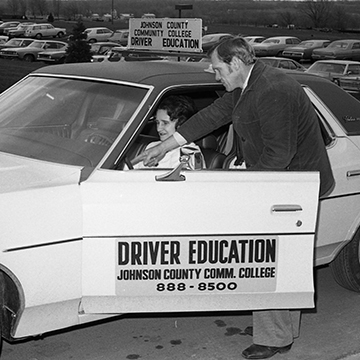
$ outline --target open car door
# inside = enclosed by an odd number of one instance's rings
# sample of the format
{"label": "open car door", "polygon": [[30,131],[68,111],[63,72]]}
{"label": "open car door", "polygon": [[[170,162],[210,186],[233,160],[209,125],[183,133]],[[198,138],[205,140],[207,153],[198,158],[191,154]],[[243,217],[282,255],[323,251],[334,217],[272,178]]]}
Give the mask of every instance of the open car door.
{"label": "open car door", "polygon": [[106,313],[235,310],[313,307],[313,250],[318,206],[319,174],[311,172],[257,172],[238,170],[234,171],[184,171],[177,181],[165,181],[161,177],[167,170],[141,170],[121,171],[99,170],[81,184],[84,207],[83,290],[82,310],[85,314]]}

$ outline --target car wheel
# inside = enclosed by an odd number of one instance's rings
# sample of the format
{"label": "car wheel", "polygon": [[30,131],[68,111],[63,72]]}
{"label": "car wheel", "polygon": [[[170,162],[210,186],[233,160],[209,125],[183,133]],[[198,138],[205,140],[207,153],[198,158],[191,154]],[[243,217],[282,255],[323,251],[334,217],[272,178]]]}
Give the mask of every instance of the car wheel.
{"label": "car wheel", "polygon": [[330,267],[334,278],[338,284],[347,289],[356,292],[360,292],[360,249],[359,245],[360,239],[360,228],[356,233],[354,237],[340,252],[336,257],[330,264]]}
{"label": "car wheel", "polygon": [[89,39],[89,43],[93,43],[97,42],[97,40],[92,38],[93,39]]}
{"label": "car wheel", "polygon": [[63,32],[59,32],[57,35],[58,38],[60,38],[64,36],[64,33]]}
{"label": "car wheel", "polygon": [[42,34],[40,33],[39,33],[35,35],[36,40],[37,39],[41,39],[42,38]]}
{"label": "car wheel", "polygon": [[27,62],[31,62],[35,61],[35,59],[33,55],[29,54],[28,54],[24,56],[23,60]]}

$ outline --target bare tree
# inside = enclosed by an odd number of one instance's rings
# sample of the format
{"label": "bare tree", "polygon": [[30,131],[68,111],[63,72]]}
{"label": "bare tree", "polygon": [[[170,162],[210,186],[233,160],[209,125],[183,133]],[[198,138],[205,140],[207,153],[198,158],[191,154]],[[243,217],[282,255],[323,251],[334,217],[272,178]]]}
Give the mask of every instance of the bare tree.
{"label": "bare tree", "polygon": [[331,17],[331,13],[333,8],[334,3],[329,0],[311,0],[304,2],[302,7],[300,8],[303,13],[309,17],[312,22],[314,27],[317,28],[322,27],[326,27]]}
{"label": "bare tree", "polygon": [[339,5],[335,5],[333,14],[335,26],[338,30],[345,30],[348,25],[349,25],[348,22],[349,19],[347,14],[343,6]]}
{"label": "bare tree", "polygon": [[295,16],[294,12],[288,11],[283,11],[278,14],[279,19],[279,22],[285,25],[286,26],[290,25],[295,23],[296,16]]}
{"label": "bare tree", "polygon": [[9,10],[10,13],[13,14],[17,14],[19,8],[19,4],[18,0],[7,0],[7,6]]}

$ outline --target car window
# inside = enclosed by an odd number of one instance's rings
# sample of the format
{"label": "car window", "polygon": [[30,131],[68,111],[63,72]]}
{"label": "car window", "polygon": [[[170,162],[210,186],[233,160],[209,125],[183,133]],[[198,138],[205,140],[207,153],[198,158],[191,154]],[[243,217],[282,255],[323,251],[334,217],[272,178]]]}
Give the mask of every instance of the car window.
{"label": "car window", "polygon": [[358,42],[356,43],[354,43],[352,47],[352,49],[360,49],[360,43]]}
{"label": "car window", "polygon": [[350,64],[348,68],[348,73],[351,74],[360,74],[360,65],[356,65]]}
{"label": "car window", "polygon": [[[141,103],[148,91],[146,87],[125,85],[96,81],[69,80],[58,78],[32,76],[22,81],[21,86],[12,87],[2,98],[0,106],[0,151],[36,159],[84,167],[94,167],[103,157]],[[22,98],[21,103],[14,100]]]}
{"label": "car window", "polygon": [[[143,151],[150,142],[159,141],[159,137],[157,133],[155,119],[157,104],[159,104],[163,98],[172,95],[184,95],[192,98],[198,111],[211,104],[218,98],[223,95],[223,92],[213,88],[209,89],[197,87],[196,89],[188,89],[172,90],[165,93],[162,97],[157,99],[152,111],[143,123],[139,133],[132,141],[123,157],[119,160],[120,164],[117,168],[129,170],[124,164],[125,158],[131,160]],[[215,153],[218,155],[225,157],[231,150],[231,146],[227,143],[228,125],[223,127],[208,135],[212,137],[211,147],[202,143],[202,139],[198,139],[197,143],[202,150],[205,148],[203,155],[210,156]]]}

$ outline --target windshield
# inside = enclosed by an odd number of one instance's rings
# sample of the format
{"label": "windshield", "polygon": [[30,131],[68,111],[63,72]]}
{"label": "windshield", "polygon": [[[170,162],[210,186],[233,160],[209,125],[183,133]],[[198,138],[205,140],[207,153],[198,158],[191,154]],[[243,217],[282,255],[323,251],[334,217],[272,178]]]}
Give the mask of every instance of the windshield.
{"label": "windshield", "polygon": [[349,45],[350,44],[346,42],[336,41],[332,43],[327,47],[329,48],[333,48],[346,49]]}
{"label": "windshield", "polygon": [[331,63],[332,62],[327,63],[319,62],[320,61],[316,62],[308,69],[308,72],[328,72],[332,73],[343,74],[345,70],[346,65],[345,64]]}
{"label": "windshield", "polygon": [[30,47],[38,48],[42,48],[45,43],[46,42],[41,42],[36,41],[32,42],[29,46]]}
{"label": "windshield", "polygon": [[148,89],[132,86],[91,81],[45,77],[30,77],[0,95],[0,151],[37,159],[70,165],[94,167],[100,161],[116,138],[139,106]]}
{"label": "windshield", "polygon": [[268,39],[264,41],[263,40],[262,44],[276,44],[280,43],[280,40],[278,39]]}

